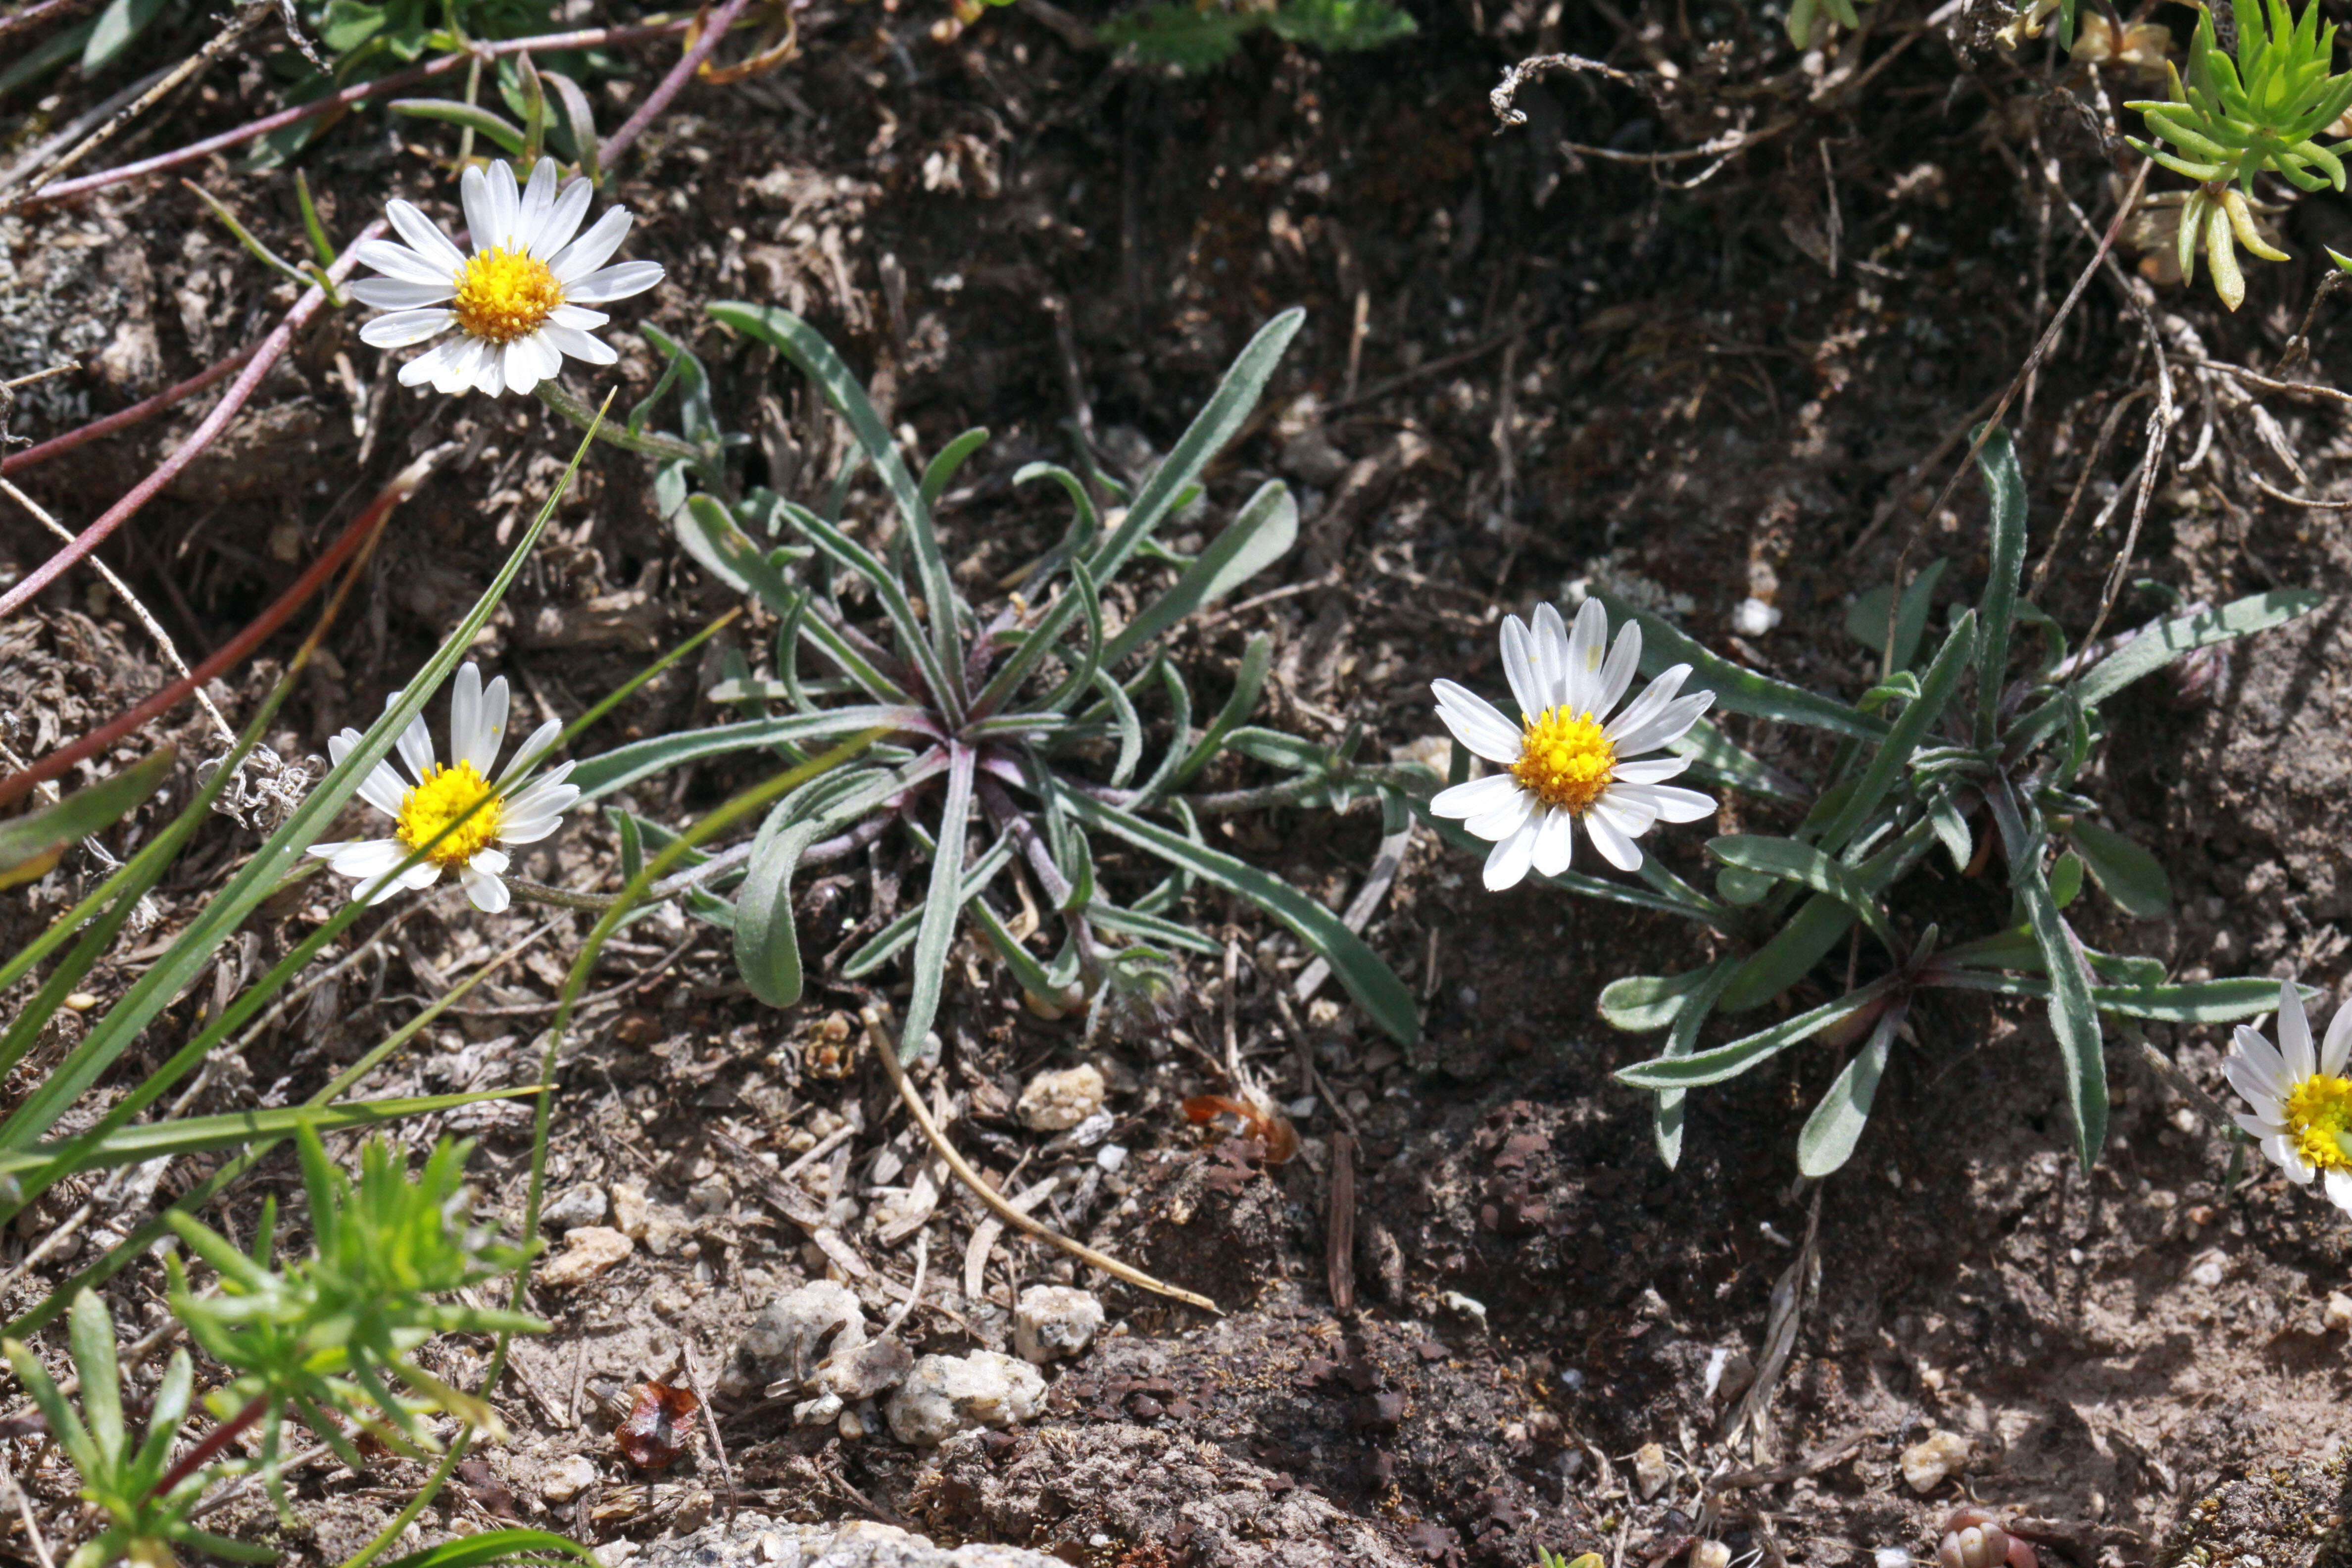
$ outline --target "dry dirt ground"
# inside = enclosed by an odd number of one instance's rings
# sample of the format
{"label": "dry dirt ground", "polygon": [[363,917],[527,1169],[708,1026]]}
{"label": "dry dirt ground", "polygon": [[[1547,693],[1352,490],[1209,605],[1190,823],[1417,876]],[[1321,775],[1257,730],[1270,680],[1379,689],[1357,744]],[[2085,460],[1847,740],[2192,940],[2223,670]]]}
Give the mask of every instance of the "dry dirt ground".
{"label": "dry dirt ground", "polygon": [[[1232,960],[1194,964],[1174,1016],[1092,1053],[1111,1083],[1109,1140],[1133,1152],[1107,1173],[1095,1151],[1027,1132],[1011,1112],[1027,1078],[1080,1054],[1077,1023],[1024,1012],[1007,981],[961,955],[937,1089],[956,1110],[955,1137],[994,1177],[1061,1183],[1040,1214],[1221,1302],[1213,1319],[1108,1289],[1115,1329],[1059,1376],[1035,1423],[926,1453],[793,1427],[787,1406],[730,1377],[738,1339],[778,1292],[825,1266],[762,1195],[758,1156],[857,1129],[806,1177],[894,1311],[918,1269],[879,1208],[923,1162],[886,1082],[855,1047],[861,999],[821,973],[803,1007],[758,1008],[737,983],[723,940],[675,916],[639,923],[608,949],[595,1002],[565,1056],[552,1182],[641,1190],[649,1205],[635,1250],[610,1270],[533,1300],[553,1331],[523,1347],[497,1403],[513,1439],[462,1470],[419,1539],[500,1519],[541,1522],[608,1556],[725,1514],[731,1492],[786,1519],[898,1521],[941,1541],[1031,1545],[1096,1567],[1436,1563],[1526,1568],[1540,1546],[1653,1567],[1717,1534],[1744,1563],[1882,1563],[1931,1555],[1937,1521],[1972,1497],[2073,1568],[2342,1562],[2341,1423],[2349,1311],[2331,1314],[2352,1223],[2232,1156],[2122,1040],[2110,1040],[2116,1110],[2106,1155],[2086,1176],[2067,1154],[2056,1058],[2038,1017],[1953,1005],[1923,1017],[1852,1164],[1818,1188],[1798,1183],[1793,1133],[1839,1065],[1827,1049],[1796,1051],[1692,1102],[1680,1170],[1661,1165],[1646,1104],[1611,1070],[1652,1053],[1596,1016],[1594,998],[1622,973],[1674,972],[1706,955],[1706,939],[1666,919],[1478,887],[1475,865],[1417,839],[1368,936],[1417,990],[1426,1037],[1406,1053],[1328,996],[1288,997],[1302,954],[1233,909],[1192,910]],[[1201,689],[1220,693],[1247,635],[1277,640],[1264,721],[1336,740],[1351,720],[1391,748],[1434,731],[1428,682],[1496,687],[1499,616],[1598,580],[1764,670],[1849,697],[1867,686],[1868,653],[1842,629],[1906,535],[1970,597],[1984,572],[1979,498],[1948,446],[2019,363],[2092,250],[2064,201],[2112,213],[2096,142],[2028,63],[1972,47],[1978,16],[1886,0],[1859,59],[1798,62],[1775,22],[1734,7],[1436,0],[1415,39],[1365,56],[1323,56],[1260,37],[1222,68],[1189,79],[1118,68],[1025,0],[942,42],[936,15],[819,2],[800,13],[801,58],[731,87],[697,86],[632,155],[614,190],[669,270],[648,316],[714,365],[724,404],[776,476],[818,437],[772,363],[702,322],[701,301],[743,297],[789,305],[830,333],[926,449],[984,423],[996,433],[944,514],[951,557],[973,578],[999,576],[1051,540],[1060,516],[1013,471],[1069,451],[1066,420],[1130,469],[1163,448],[1261,320],[1309,309],[1265,408],[1212,477],[1218,505],[1286,478],[1302,496],[1302,546],[1263,585],[1285,592],[1215,617],[1179,643]],[[448,403],[393,385],[352,319],[311,331],[215,451],[105,552],[193,657],[284,587],[320,542],[406,456],[444,439],[461,454],[397,517],[364,601],[285,711],[283,755],[365,721],[486,581],[571,439],[534,404]],[[2309,259],[2256,268],[2237,316],[2207,295],[2096,278],[2016,416],[2038,559],[2071,496],[2084,500],[2039,598],[2076,636],[2092,620],[2129,507],[2145,401],[2101,444],[2110,411],[2155,376],[2143,311],[2176,378],[2184,426],[2126,578],[2117,625],[2165,606],[2294,584],[2338,589],[2352,565],[2339,506],[2289,504],[2352,489],[2336,405],[2269,395],[2262,405],[2196,359],[2273,365],[2319,279]],[[2352,805],[2352,627],[2337,607],[2135,695],[2094,778],[2117,825],[2163,847],[2173,916],[2087,934],[2158,955],[2179,973],[2295,974],[2337,985],[2352,889],[2338,846]],[[44,437],[192,372],[251,338],[289,297],[163,182],[0,222],[0,374],[79,353],[84,373],[27,395],[18,432]],[[637,460],[593,456],[479,656],[567,717],[732,601],[686,561],[656,518]],[[543,914],[478,917],[453,891],[366,921],[336,956],[360,954],[282,1026],[220,1065],[202,1106],[277,1105],[309,1091]],[[121,604],[79,574],[0,632],[0,739],[29,756],[70,738],[166,678]],[[365,1086],[375,1096],[526,1083],[583,916],[547,936]],[[1556,76],[1521,91],[1528,127],[1498,134],[1486,99],[1506,63],[1560,47],[1626,68],[1728,73],[1733,100],[1790,123],[1703,182],[1704,164],[1610,162],[1719,131],[1680,100]],[[1058,1254],[1001,1239],[970,1294],[962,1265],[981,1211],[952,1187],[922,1234],[929,1272],[906,1331],[921,1352],[1000,1344],[1020,1284],[1071,1278]],[[340,235],[398,193],[446,206],[419,123],[356,115],[305,163]],[[688,1346],[719,1386],[726,1464],[698,1433],[686,1459],[636,1471],[614,1449],[603,1391],[670,1372]],[[1374,816],[1282,813],[1234,822],[1228,843],[1337,907],[1358,885],[1380,836]],[[1185,1096],[1223,1087],[1224,1031],[1284,1098],[1313,1100],[1299,1156],[1271,1167],[1187,1127]],[[416,1480],[312,1467],[289,1561],[333,1563],[399,1508]],[[24,481],[69,522],[84,521],[193,421],[202,405],[27,473]],[[216,821],[159,893],[152,919],[92,988],[110,996],[258,831]],[[658,679],[583,747],[718,721],[716,657]],[[230,63],[120,153],[172,144],[274,105],[257,66]],[[803,942],[837,961],[899,867],[889,855],[806,890]],[[519,1215],[526,1114],[513,1107],[411,1130],[482,1141],[475,1169],[493,1212]],[[1342,1114],[1359,1153],[1355,1310],[1335,1313],[1326,1285],[1328,1187]],[[135,1190],[9,1289],[14,1311],[198,1171]],[[221,162],[194,172],[275,242],[299,242],[289,183]],[[320,882],[281,900],[225,955],[226,985],[281,953],[333,896]],[[582,820],[522,869],[583,885],[610,873],[612,834]],[[6,896],[13,944],[89,886],[97,861]],[[637,793],[646,816],[684,820],[734,776],[705,768]],[[2218,1093],[2224,1039],[2207,1029],[2149,1030],[2151,1043]],[[1932,1430],[1964,1438],[1967,1465],[1921,1495],[1898,1456]],[[2340,203],[2305,202],[2287,223],[2301,258],[2347,226]],[[107,88],[5,105],[21,136]],[[0,560],[20,574],[50,547],[20,516],[0,532]],[[155,1271],[116,1289],[118,1317],[161,1312]],[[1745,1402],[1779,1326],[1786,1363],[1758,1415]],[[2324,304],[2312,374],[2352,376]],[[1657,850],[1690,876],[1704,829],[1664,834]],[[278,667],[219,684],[232,722]],[[658,363],[624,331],[624,401]],[[150,1047],[173,1047],[212,993],[200,985]],[[1748,738],[1797,770],[1821,761],[1784,737]],[[6,1244],[13,1257],[73,1206],[48,1205]],[[55,1519],[70,1487],[54,1463],[33,1471]],[[446,1374],[478,1375],[483,1347],[441,1347]],[[292,1190],[276,1163],[227,1205]],[[268,1534],[250,1498],[210,1521]],[[1777,625],[1735,625],[1743,601],[1769,604]],[[197,720],[175,732],[191,757],[210,743]]]}

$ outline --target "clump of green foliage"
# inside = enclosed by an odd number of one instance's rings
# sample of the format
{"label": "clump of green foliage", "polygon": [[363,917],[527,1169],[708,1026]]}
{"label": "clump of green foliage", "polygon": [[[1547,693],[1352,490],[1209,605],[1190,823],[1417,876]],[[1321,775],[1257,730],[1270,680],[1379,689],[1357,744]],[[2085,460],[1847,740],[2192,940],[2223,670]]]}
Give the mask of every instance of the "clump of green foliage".
{"label": "clump of green foliage", "polygon": [[[1083,474],[1050,462],[1024,466],[1013,481],[1058,486],[1073,510],[1060,542],[1007,582],[997,603],[974,602],[949,567],[933,510],[988,432],[963,432],[916,475],[856,379],[821,334],[781,308],[722,301],[709,315],[804,375],[853,437],[839,469],[803,503],[746,479],[704,364],[682,344],[645,328],[671,363],[663,382],[612,436],[659,458],[655,497],[687,550],[708,572],[772,612],[778,627],[769,674],[737,655],[711,699],[739,711],[739,722],[649,738],[583,761],[570,777],[591,801],[707,756],[767,752],[803,762],[808,749],[867,733],[880,737],[862,759],[785,795],[748,846],[686,861],[709,877],[687,895],[690,910],[732,931],[736,963],[752,994],[774,1006],[796,1003],[805,984],[791,889],[803,868],[866,850],[896,826],[910,858],[929,861],[927,893],[840,961],[838,979],[854,982],[908,955],[903,1049],[919,1052],[934,1019],[958,932],[968,930],[995,952],[1041,1013],[1150,1007],[1177,952],[1221,954],[1221,942],[1179,919],[1179,900],[1197,884],[1256,904],[1318,953],[1379,1026],[1409,1043],[1419,1027],[1411,993],[1368,945],[1318,901],[1209,843],[1201,816],[1377,795],[1400,825],[1427,770],[1355,762],[1356,733],[1331,748],[1245,723],[1270,669],[1271,641],[1251,639],[1228,697],[1202,729],[1189,682],[1161,644],[1188,616],[1235,591],[1287,552],[1297,535],[1297,503],[1280,480],[1262,484],[1196,555],[1168,549],[1154,534],[1204,501],[1199,474],[1246,421],[1304,312],[1286,311],[1255,335],[1162,463],[1131,490],[1080,455]],[[1062,939],[1049,958],[1017,938],[992,887],[1017,858],[1045,896]],[[1227,751],[1293,774],[1262,788],[1191,795],[1183,789]],[[1098,837],[1161,863],[1165,875],[1127,894],[1097,871]],[[629,876],[676,833],[624,809],[614,811]],[[844,514],[866,469],[879,481],[884,509],[853,534]],[[647,430],[649,410],[675,386],[682,435]],[[1124,574],[1134,608],[1116,629],[1106,620],[1104,593]],[[583,425],[591,416],[547,382],[541,395]]]}
{"label": "clump of green foliage", "polygon": [[2287,259],[2259,235],[2247,204],[2257,174],[2272,173],[2305,192],[2346,188],[2345,141],[2325,147],[2318,140],[2352,105],[2352,71],[2332,74],[2335,26],[2320,26],[2316,0],[2295,17],[2285,0],[2231,0],[2235,58],[2218,43],[2212,10],[2201,8],[2189,55],[2189,79],[2168,63],[2168,99],[2128,102],[2164,145],[2130,138],[2132,145],[2164,167],[2200,183],[2183,204],[2179,237],[2179,264],[2185,282],[2193,279],[2200,241],[2209,256],[2217,293],[2233,311],[2242,301],[2245,289],[2234,251],[2237,244],[2266,260]]}
{"label": "clump of green foliage", "polygon": [[1264,27],[1283,39],[1335,53],[1375,48],[1412,34],[1418,29],[1412,16],[1391,0],[1274,0],[1270,3],[1173,0],[1156,0],[1101,25],[1097,36],[1142,63],[1196,72],[1210,68],[1235,53],[1246,35]]}
{"label": "clump of green foliage", "polygon": [[[437,1447],[416,1419],[426,1409],[454,1414],[477,1428],[495,1426],[488,1406],[417,1368],[411,1352],[437,1332],[545,1332],[546,1323],[524,1314],[437,1299],[515,1271],[530,1254],[467,1223],[470,1195],[460,1178],[471,1144],[443,1140],[416,1175],[391,1144],[373,1139],[363,1149],[356,1184],[331,1163],[315,1130],[305,1122],[298,1135],[315,1243],[309,1258],[278,1263],[274,1198],[266,1204],[250,1254],[184,1214],[172,1216],[182,1240],[220,1273],[217,1292],[198,1294],[176,1256],[167,1260],[171,1305],[200,1348],[235,1374],[206,1399],[219,1424],[175,1459],[173,1448],[189,1412],[194,1373],[187,1351],[175,1352],[156,1391],[143,1436],[129,1429],[111,1317],[94,1292],[79,1290],[69,1308],[69,1341],[82,1402],[77,1412],[33,1351],[14,1338],[0,1345],[103,1519],[100,1531],[76,1548],[68,1568],[100,1568],[107,1563],[172,1564],[176,1546],[236,1561],[275,1562],[278,1550],[208,1533],[193,1523],[194,1513],[215,1484],[257,1467],[282,1517],[289,1517],[281,1473],[283,1414],[290,1407],[354,1469],[365,1465],[343,1423],[406,1455]],[[264,1438],[258,1458],[249,1463],[233,1450],[233,1438],[258,1424]]]}
{"label": "clump of green foliage", "polygon": [[[1733,665],[1653,615],[1611,604],[1642,623],[1644,673],[1678,662],[1695,667],[1688,686],[1714,689],[1717,713],[1821,730],[1837,740],[1826,773],[1810,788],[1769,768],[1708,727],[1686,742],[1714,778],[1763,799],[1805,808],[1788,833],[1720,836],[1706,846],[1717,867],[1713,897],[1663,870],[1643,889],[1570,874],[1555,879],[1586,894],[1682,915],[1731,938],[1735,951],[1680,975],[1621,978],[1601,994],[1602,1016],[1629,1032],[1664,1031],[1662,1053],[1616,1075],[1657,1095],[1657,1145],[1670,1165],[1680,1156],[1685,1094],[1748,1073],[1808,1038],[1858,1046],[1799,1135],[1799,1167],[1814,1177],[1837,1170],[1853,1154],[1895,1042],[1922,998],[1938,990],[1983,992],[2041,1002],[2059,1052],[2078,1155],[2087,1166],[2101,1149],[2108,1114],[2102,1017],[2202,1023],[2255,1017],[2276,1005],[2276,982],[2263,977],[2176,984],[2158,959],[2099,952],[2083,942],[2066,913],[2090,882],[2132,917],[2161,914],[2170,896],[2165,871],[2146,849],[2099,823],[2100,805],[2074,788],[2105,734],[2103,709],[2119,691],[2194,649],[2282,624],[2322,602],[2315,593],[2281,590],[2159,620],[2115,643],[2072,653],[2057,623],[2020,595],[2027,523],[2023,480],[2006,435],[1992,432],[1979,458],[1990,504],[1990,571],[1981,596],[1928,652],[1926,637],[1939,563],[1897,595],[1886,588],[1860,597],[1848,628],[1885,657],[1886,676],[1851,704]],[[1831,997],[1711,1048],[1699,1048],[1709,1019],[1754,1011],[1803,985]],[[2021,671],[2011,671],[2021,628],[2035,633],[2040,647]]]}

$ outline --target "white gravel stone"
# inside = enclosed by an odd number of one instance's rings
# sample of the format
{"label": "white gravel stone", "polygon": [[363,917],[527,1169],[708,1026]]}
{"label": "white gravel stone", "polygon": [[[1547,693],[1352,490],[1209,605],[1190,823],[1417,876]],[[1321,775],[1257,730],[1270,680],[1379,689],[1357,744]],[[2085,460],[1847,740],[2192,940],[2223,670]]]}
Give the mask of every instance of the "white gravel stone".
{"label": "white gravel stone", "polygon": [[827,1355],[856,1348],[868,1338],[862,1306],[854,1292],[837,1282],[817,1279],[778,1297],[739,1341],[738,1357],[747,1369],[767,1378],[806,1383]]}
{"label": "white gravel stone", "polygon": [[541,1216],[542,1226],[551,1230],[562,1231],[580,1226],[603,1224],[609,1207],[604,1192],[594,1184],[580,1184],[566,1190],[548,1204]]}
{"label": "white gravel stone", "polygon": [[596,1468],[586,1457],[575,1454],[552,1463],[541,1472],[536,1486],[543,1501],[557,1503],[569,1501],[596,1480]]}
{"label": "white gravel stone", "polygon": [[1105,1310],[1098,1298],[1092,1291],[1069,1287],[1041,1285],[1025,1288],[1019,1297],[1015,1318],[1015,1347],[1022,1359],[1040,1366],[1054,1359],[1076,1357],[1085,1351],[1105,1321]]}
{"label": "white gravel stone", "polygon": [[1967,1438],[1938,1428],[1919,1442],[1906,1448],[1900,1457],[1900,1468],[1906,1481],[1916,1494],[1926,1495],[1951,1476],[1966,1468],[1971,1451]]}
{"label": "white gravel stone", "polygon": [[565,1250],[553,1256],[537,1271],[533,1282],[553,1288],[575,1286],[601,1273],[627,1258],[634,1249],[634,1243],[620,1232],[600,1226],[578,1226],[567,1233]]}
{"label": "white gravel stone", "polygon": [[1636,1483],[1644,1500],[1655,1498],[1672,1479],[1672,1469],[1662,1446],[1654,1441],[1643,1446],[1634,1456],[1633,1468]]}
{"label": "white gravel stone", "polygon": [[900,1442],[929,1447],[960,1432],[982,1428],[1002,1429],[1033,1418],[1042,1410],[1046,1390],[1043,1376],[1026,1362],[996,1352],[980,1351],[962,1357],[927,1355],[919,1359],[906,1383],[889,1396],[885,1411],[891,1432]]}
{"label": "white gravel stone", "polygon": [[1056,1132],[1076,1127],[1100,1109],[1106,1094],[1106,1082],[1100,1070],[1089,1062],[1072,1068],[1042,1073],[1034,1078],[1023,1091],[1016,1108],[1024,1124],[1033,1131]]}

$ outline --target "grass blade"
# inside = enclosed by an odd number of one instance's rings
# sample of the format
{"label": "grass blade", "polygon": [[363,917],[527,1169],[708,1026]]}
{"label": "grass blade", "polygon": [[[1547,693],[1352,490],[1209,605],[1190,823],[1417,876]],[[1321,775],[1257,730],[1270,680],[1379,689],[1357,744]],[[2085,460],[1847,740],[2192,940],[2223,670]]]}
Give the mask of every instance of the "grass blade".
{"label": "grass blade", "polygon": [[1979,706],[1974,722],[1978,746],[1990,747],[1995,739],[2000,694],[2005,684],[2009,647],[2026,539],[2025,487],[2009,432],[1997,426],[1984,439],[1976,458],[1986,487],[1990,510],[1990,561],[1978,637]]}
{"label": "grass blade", "polygon": [[1286,553],[1297,540],[1297,507],[1286,484],[1271,479],[1262,486],[1219,535],[1169,589],[1125,626],[1104,651],[1104,663],[1114,666],[1188,616],[1228,594]]}
{"label": "grass blade", "polygon": [[973,801],[977,752],[959,742],[949,742],[947,789],[935,844],[931,879],[911,961],[912,987],[899,1037],[899,1053],[902,1063],[911,1062],[923,1050],[939,1003],[963,903],[965,839]]}
{"label": "grass blade", "polygon": [[582,789],[582,804],[610,795],[652,774],[666,772],[685,763],[732,752],[826,738],[867,730],[907,731],[927,722],[927,716],[919,709],[874,706],[850,707],[656,736],[625,745],[579,763],[570,779]]}

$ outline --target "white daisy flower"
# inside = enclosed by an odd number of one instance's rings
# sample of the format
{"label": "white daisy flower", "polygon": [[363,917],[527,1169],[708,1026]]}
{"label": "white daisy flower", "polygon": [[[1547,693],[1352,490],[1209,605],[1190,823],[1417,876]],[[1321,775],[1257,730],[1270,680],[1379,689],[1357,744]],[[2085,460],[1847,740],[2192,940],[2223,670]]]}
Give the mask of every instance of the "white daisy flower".
{"label": "white daisy flower", "polygon": [[[394,837],[311,845],[310,854],[328,860],[333,872],[362,881],[353,896],[373,903],[403,889],[422,889],[454,869],[474,906],[491,914],[506,909],[512,896],[501,878],[510,859],[498,846],[530,844],[551,835],[582,790],[564,782],[574,764],[566,761],[529,784],[521,764],[544,750],[562,730],[561,722],[551,718],[523,742],[505,776],[490,781],[509,711],[509,685],[502,676],[484,687],[477,667],[469,662],[457,672],[451,691],[451,762],[437,763],[430,732],[421,713],[412,721],[395,748],[417,781],[412,785],[386,761],[379,761],[358,791],[363,799],[395,821]],[[361,742],[362,733],[348,727],[328,743],[337,766]],[[392,875],[412,851],[430,844],[425,857],[404,873]],[[486,801],[436,843],[433,841],[478,801]]]}
{"label": "white daisy flower", "polygon": [[2232,1114],[2238,1124],[2259,1141],[2263,1153],[2298,1184],[2310,1184],[2315,1173],[2323,1176],[2326,1197],[2340,1208],[2352,1213],[2352,1082],[2345,1075],[2348,1058],[2352,1058],[2352,1005],[2338,1009],[2316,1054],[2311,1030],[2294,982],[2282,982],[2277,1018],[2280,1038],[2276,1047],[2258,1030],[2242,1025],[2234,1030],[2234,1047],[2223,1066],[2228,1081],[2252,1109]]}
{"label": "white daisy flower", "polygon": [[1604,860],[1625,871],[1639,870],[1643,859],[1633,840],[1657,822],[1694,822],[1717,810],[1712,797],[1665,784],[1683,771],[1687,760],[1678,756],[1643,757],[1679,739],[1712,703],[1712,692],[1676,695],[1691,669],[1681,664],[1666,669],[1613,719],[1609,716],[1637,672],[1641,646],[1639,626],[1627,623],[1609,648],[1606,614],[1596,600],[1585,602],[1570,632],[1551,605],[1538,606],[1532,626],[1507,616],[1501,633],[1502,662],[1522,717],[1517,725],[1483,699],[1449,679],[1433,683],[1440,715],[1464,747],[1508,771],[1444,789],[1431,803],[1436,816],[1463,819],[1469,832],[1495,843],[1483,869],[1485,885],[1494,891],[1515,886],[1531,868],[1545,875],[1559,875],[1570,865],[1574,827],[1580,822]]}
{"label": "white daisy flower", "polygon": [[632,218],[626,208],[614,207],[575,239],[593,194],[589,181],[576,177],[559,191],[556,163],[541,158],[522,190],[504,160],[463,172],[461,199],[473,250],[469,257],[415,205],[397,198],[388,203],[387,217],[407,244],[372,238],[357,246],[357,259],[386,275],[349,284],[355,299],[387,311],[363,323],[360,336],[370,345],[389,350],[425,342],[455,327],[457,335],[401,367],[398,381],[408,387],[429,383],[446,395],[474,388],[494,396],[505,391],[523,393],[560,373],[565,354],[596,365],[613,363],[617,352],[588,331],[610,318],[586,307],[638,294],[662,280],[663,266],[648,260],[605,265],[628,232]]}

